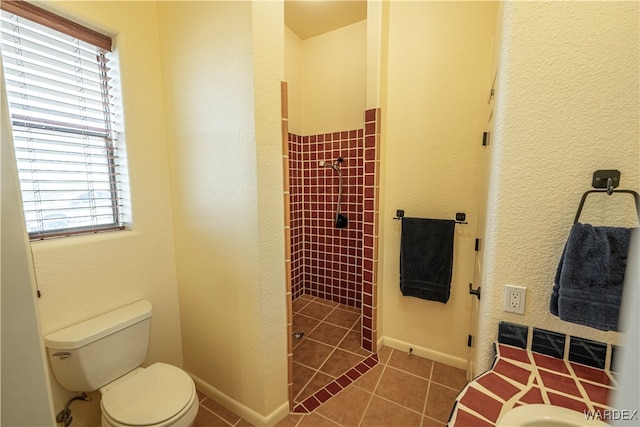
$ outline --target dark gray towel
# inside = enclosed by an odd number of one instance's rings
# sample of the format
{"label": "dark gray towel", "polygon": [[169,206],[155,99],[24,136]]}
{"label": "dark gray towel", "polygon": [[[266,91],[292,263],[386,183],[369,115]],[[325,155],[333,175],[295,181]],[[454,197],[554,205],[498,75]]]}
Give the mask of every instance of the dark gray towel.
{"label": "dark gray towel", "polygon": [[589,224],[575,223],[571,230],[563,251],[556,274],[550,302],[550,312],[563,320],[592,327],[601,330],[618,330],[618,321],[631,229],[616,227],[595,227]]}
{"label": "dark gray towel", "polygon": [[404,296],[410,296],[447,303],[450,295],[450,286],[452,273],[455,220],[440,220],[403,217],[402,222],[400,257],[400,288]]}

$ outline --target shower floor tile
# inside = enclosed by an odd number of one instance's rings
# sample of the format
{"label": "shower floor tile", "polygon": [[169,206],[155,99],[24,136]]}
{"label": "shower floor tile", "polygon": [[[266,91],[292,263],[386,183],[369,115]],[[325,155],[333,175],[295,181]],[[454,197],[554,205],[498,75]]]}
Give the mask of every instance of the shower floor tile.
{"label": "shower floor tile", "polygon": [[308,338],[312,339],[331,346],[337,346],[344,339],[349,330],[347,329],[324,322],[319,323],[308,336]]}
{"label": "shower floor tile", "polygon": [[321,367],[333,352],[334,351],[334,347],[326,345],[308,338],[303,338],[301,343],[294,348],[293,361],[302,365],[316,370]]}
{"label": "shower floor tile", "polygon": [[[311,396],[339,378],[361,362],[372,353],[361,348],[360,321],[360,310],[355,308],[319,298],[306,295],[302,295],[293,302],[293,330],[305,333],[301,339],[294,339],[294,349],[293,353],[294,367],[293,373],[294,393],[294,404],[299,405]],[[309,379],[308,370],[313,370],[314,374]]]}

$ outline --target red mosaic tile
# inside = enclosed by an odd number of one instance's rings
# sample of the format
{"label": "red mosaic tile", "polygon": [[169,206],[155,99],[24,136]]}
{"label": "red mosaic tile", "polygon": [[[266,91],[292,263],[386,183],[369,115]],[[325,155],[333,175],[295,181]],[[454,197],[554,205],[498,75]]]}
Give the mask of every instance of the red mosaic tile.
{"label": "red mosaic tile", "polygon": [[[375,161],[376,159],[376,149],[374,148],[367,148],[365,151],[365,160],[370,161]],[[372,171],[364,171],[368,173],[373,173],[373,169]]]}
{"label": "red mosaic tile", "polygon": [[375,121],[375,116],[376,110],[374,109],[368,109],[370,110],[365,110],[365,122],[368,122]]}
{"label": "red mosaic tile", "polygon": [[458,409],[457,412],[456,418],[453,425],[455,427],[493,427],[494,425],[483,420],[474,415],[467,412],[462,409]]}
{"label": "red mosaic tile", "polygon": [[376,133],[376,126],[375,122],[370,122],[365,124],[364,133],[366,135],[371,135]]}
{"label": "red mosaic tile", "polygon": [[521,391],[520,389],[514,386],[499,376],[492,372],[488,372],[477,379],[477,382],[487,389],[503,399],[508,400],[517,393]]}
{"label": "red mosaic tile", "polygon": [[342,388],[338,382],[336,381],[332,381],[332,382],[328,384],[325,388],[333,395],[337,394],[338,392],[342,390]]}
{"label": "red mosaic tile", "polygon": [[293,411],[295,413],[308,413],[309,411],[301,404],[295,407]]}
{"label": "red mosaic tile", "polygon": [[366,372],[371,368],[364,363],[362,362],[356,366],[355,369],[362,374],[366,373]]}
{"label": "red mosaic tile", "polygon": [[331,397],[332,397],[332,394],[327,391],[327,390],[323,388],[314,394],[314,396],[321,404],[325,402]]}
{"label": "red mosaic tile", "polygon": [[344,388],[351,384],[352,383],[352,379],[350,378],[345,374],[344,374],[336,380],[339,385],[343,388]]}
{"label": "red mosaic tile", "polygon": [[510,359],[515,360],[526,363],[530,363],[528,355],[526,351],[522,349],[501,344],[498,344],[498,352],[501,357]]}
{"label": "red mosaic tile", "polygon": [[561,373],[569,374],[568,369],[564,360],[537,353],[532,353],[533,358],[537,366],[541,367]]}
{"label": "red mosaic tile", "polygon": [[606,372],[602,370],[570,362],[570,364],[575,374],[580,378],[606,385],[610,385],[610,380]]}
{"label": "red mosaic tile", "polygon": [[609,401],[609,396],[612,389],[610,388],[581,381],[581,383],[585,390],[591,401],[606,405],[608,405]]}
{"label": "red mosaic tile", "polygon": [[368,358],[363,361],[363,363],[364,363],[371,368],[378,364],[377,358],[377,354],[375,355],[369,356]]}
{"label": "red mosaic tile", "polygon": [[580,397],[582,396],[580,392],[577,387],[575,380],[571,377],[567,376],[559,375],[546,371],[540,370],[539,373],[542,381],[545,387],[568,394]]}
{"label": "red mosaic tile", "polygon": [[367,135],[364,139],[364,144],[365,148],[372,148],[376,146],[376,136],[374,135]]}
{"label": "red mosaic tile", "polygon": [[366,327],[362,328],[362,338],[365,339],[371,340],[372,338],[372,330],[369,328]]}
{"label": "red mosaic tile", "polygon": [[363,316],[368,317],[372,317],[372,307],[364,307],[363,310]]}
{"label": "red mosaic tile", "polygon": [[510,378],[524,385],[528,384],[529,379],[531,375],[531,371],[528,370],[515,365],[503,359],[499,359],[495,365],[492,371],[499,373],[508,378]]}
{"label": "red mosaic tile", "polygon": [[463,404],[489,420],[495,422],[497,419],[501,411],[503,403],[502,403],[487,395],[472,387],[469,387],[460,401]]}
{"label": "red mosaic tile", "polygon": [[373,296],[369,294],[364,294],[363,292],[362,299],[362,304],[369,306],[372,306],[373,304]]}
{"label": "red mosaic tile", "polygon": [[301,405],[304,406],[307,411],[311,412],[317,408],[321,403],[314,397],[316,396],[311,396],[305,400]]}
{"label": "red mosaic tile", "polygon": [[541,391],[540,389],[536,387],[532,387],[525,395],[520,398],[520,402],[526,403],[529,404],[539,404],[544,403],[544,400],[542,396]]}
{"label": "red mosaic tile", "polygon": [[547,393],[551,405],[558,406],[574,410],[580,412],[586,411],[590,408],[583,402],[550,392]]}
{"label": "red mosaic tile", "polygon": [[354,368],[352,368],[345,374],[353,381],[357,380],[362,374],[359,372]]}

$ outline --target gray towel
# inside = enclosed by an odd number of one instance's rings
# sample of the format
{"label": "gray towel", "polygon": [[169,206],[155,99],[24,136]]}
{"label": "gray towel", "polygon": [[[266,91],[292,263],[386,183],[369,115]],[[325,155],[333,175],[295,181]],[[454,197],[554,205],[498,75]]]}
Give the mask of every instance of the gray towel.
{"label": "gray towel", "polygon": [[601,330],[618,330],[618,321],[631,229],[616,227],[595,227],[589,224],[575,223],[571,230],[563,251],[556,274],[550,302],[550,312],[563,320],[592,327]]}
{"label": "gray towel", "polygon": [[450,286],[452,274],[454,234],[455,220],[441,220],[403,217],[402,222],[400,257],[400,288],[404,296],[410,296],[447,303],[450,295]]}

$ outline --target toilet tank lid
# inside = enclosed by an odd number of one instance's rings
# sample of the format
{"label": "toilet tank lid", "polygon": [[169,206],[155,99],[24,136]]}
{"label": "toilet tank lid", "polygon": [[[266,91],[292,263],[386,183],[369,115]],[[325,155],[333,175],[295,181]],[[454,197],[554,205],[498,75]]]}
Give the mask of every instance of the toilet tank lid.
{"label": "toilet tank lid", "polygon": [[142,300],[129,305],[86,320],[45,336],[44,339],[46,347],[53,349],[76,349],[81,347],[134,324],[151,317],[151,303],[147,300]]}

